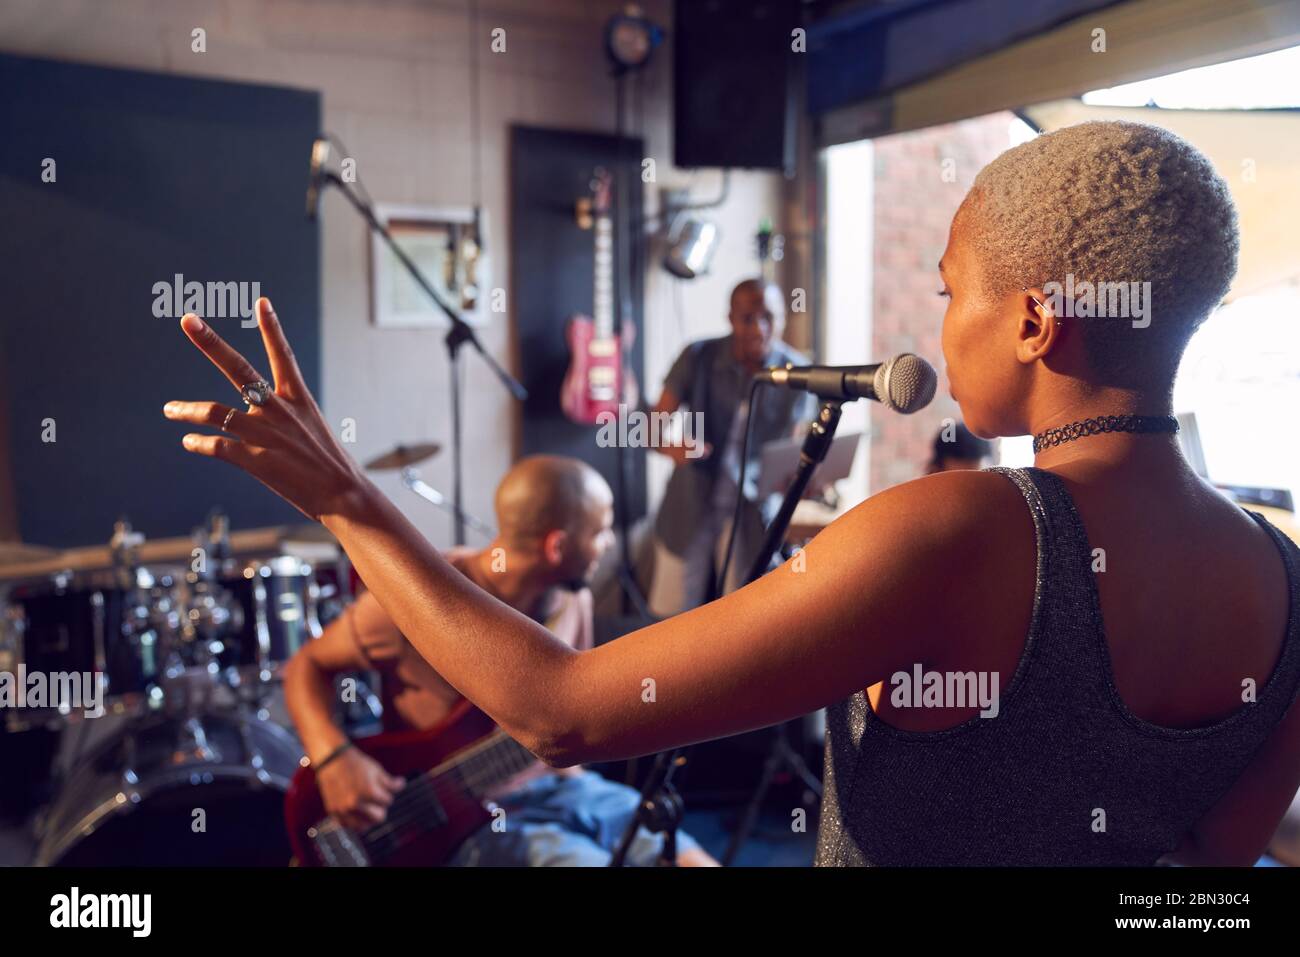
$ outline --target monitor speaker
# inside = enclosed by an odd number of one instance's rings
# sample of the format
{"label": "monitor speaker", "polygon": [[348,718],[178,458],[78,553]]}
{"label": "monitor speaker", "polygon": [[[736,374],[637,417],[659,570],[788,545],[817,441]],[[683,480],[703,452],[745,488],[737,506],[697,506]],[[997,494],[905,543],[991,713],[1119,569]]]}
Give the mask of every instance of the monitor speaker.
{"label": "monitor speaker", "polygon": [[801,25],[799,0],[676,0],[674,16],[674,163],[680,167],[734,167],[794,171],[798,60],[802,54],[793,52],[794,30]]}

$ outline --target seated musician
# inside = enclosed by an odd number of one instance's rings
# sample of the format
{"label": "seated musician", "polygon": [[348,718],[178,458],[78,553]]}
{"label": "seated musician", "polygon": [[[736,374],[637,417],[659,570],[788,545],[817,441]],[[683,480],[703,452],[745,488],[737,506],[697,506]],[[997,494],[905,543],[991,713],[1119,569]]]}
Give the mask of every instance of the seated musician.
{"label": "seated musician", "polygon": [[[499,536],[484,550],[453,549],[445,557],[466,578],[506,604],[541,623],[575,650],[593,647],[592,595],[586,583],[612,539],[612,494],[600,475],[579,460],[556,456],[534,456],[521,460],[506,474],[495,494]],[[349,742],[334,720],[334,674],[373,669],[380,673],[385,731],[428,729],[445,719],[462,696],[412,648],[370,592],[366,592],[315,641],[303,646],[286,669],[285,688],[289,710],[316,772],[326,809],[348,827],[360,831],[382,822],[403,782]],[[461,845],[449,863],[461,865],[607,865],[638,805],[639,793],[580,767],[549,769],[539,761],[493,789],[487,797],[506,811],[504,831],[486,825]],[[664,839],[641,828],[628,853],[628,864],[646,865],[655,863]],[[688,834],[677,832],[678,863],[687,867],[717,864]]]}

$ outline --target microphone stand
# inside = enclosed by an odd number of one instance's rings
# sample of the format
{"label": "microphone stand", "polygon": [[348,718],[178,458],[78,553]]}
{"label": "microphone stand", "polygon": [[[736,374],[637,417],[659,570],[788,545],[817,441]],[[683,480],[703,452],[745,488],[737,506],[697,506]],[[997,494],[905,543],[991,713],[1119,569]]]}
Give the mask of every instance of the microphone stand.
{"label": "microphone stand", "polygon": [[[796,507],[816,470],[830,449],[841,415],[844,399],[823,397],[819,413],[810,426],[802,448],[797,472],[785,495],[780,509],[767,530],[763,545],[750,570],[746,584],[762,576],[768,569],[771,559],[784,537]],[[671,783],[672,774],[685,760],[682,747],[667,753],[659,753],[642,789],[638,810],[627,827],[611,866],[620,866],[639,826],[644,825],[649,831],[665,833],[664,847],[659,862],[660,866],[669,866],[675,861],[676,849],[675,836],[682,817],[680,798]],[[761,776],[721,863],[730,867],[756,822],[765,796],[773,779],[783,766],[798,776],[819,799],[823,788],[797,750],[791,746],[785,734],[785,724],[773,727],[774,739]],[[736,494],[743,494],[743,484]]]}
{"label": "microphone stand", "polygon": [[670,780],[676,768],[685,763],[685,758],[680,756],[680,748],[671,752],[659,752],[640,794],[637,810],[625,831],[608,867],[624,867],[626,856],[641,824],[652,833],[662,833],[665,837],[655,866],[676,867],[677,857],[676,833],[684,818],[684,802]]}
{"label": "microphone stand", "polygon": [[744,584],[754,582],[768,570],[772,557],[784,539],[794,512],[813,475],[824,459],[830,448],[841,416],[842,405],[845,400],[820,397],[822,402],[818,415],[810,425],[800,455],[799,465],[795,477],[785,493],[781,507],[769,526],[760,551],[756,556]]}
{"label": "microphone stand", "polygon": [[527,390],[484,349],[471,326],[462,319],[457,311],[445,301],[416,265],[395,241],[387,228],[379,221],[370,205],[358,197],[336,173],[324,171],[319,174],[323,185],[335,185],[369,225],[370,229],[382,237],[395,256],[427,296],[450,321],[451,325],[445,339],[451,373],[452,454],[453,466],[453,513],[456,545],[465,545],[465,513],[463,505],[462,421],[460,399],[460,347],[470,344],[517,401],[527,400]]}
{"label": "microphone stand", "polygon": [[[840,419],[844,399],[821,397],[821,405],[816,419],[811,423],[801,451],[798,469],[792,483],[786,492],[780,509],[767,530],[763,544],[752,565],[745,584],[756,580],[768,571],[773,556],[784,539],[794,512],[813,475],[830,448]],[[722,862],[726,867],[731,865],[756,824],[766,794],[777,774],[784,769],[793,773],[820,799],[823,793],[821,782],[811,772],[799,751],[791,745],[786,734],[787,723],[772,727],[773,741],[764,764],[760,780],[744,810]]]}

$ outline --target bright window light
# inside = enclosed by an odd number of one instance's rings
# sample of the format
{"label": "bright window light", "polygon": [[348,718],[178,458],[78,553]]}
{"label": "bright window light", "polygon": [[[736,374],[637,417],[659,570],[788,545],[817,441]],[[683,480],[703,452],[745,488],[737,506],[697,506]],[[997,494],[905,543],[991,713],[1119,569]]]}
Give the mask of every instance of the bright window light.
{"label": "bright window light", "polygon": [[1183,358],[1175,388],[1175,412],[1195,412],[1209,477],[1216,482],[1262,487],[1285,488],[1300,493],[1300,456],[1294,455],[1293,442],[1300,403],[1300,329],[1294,318],[1300,306],[1300,286],[1282,285],[1263,293],[1237,299],[1215,312],[1194,335]]}
{"label": "bright window light", "polygon": [[1084,94],[1081,100],[1089,105],[1131,107],[1152,106],[1169,109],[1201,109],[1208,110],[1292,108],[1300,106],[1300,89],[1294,80],[1300,73],[1300,47],[1293,47],[1268,54],[1201,67]]}

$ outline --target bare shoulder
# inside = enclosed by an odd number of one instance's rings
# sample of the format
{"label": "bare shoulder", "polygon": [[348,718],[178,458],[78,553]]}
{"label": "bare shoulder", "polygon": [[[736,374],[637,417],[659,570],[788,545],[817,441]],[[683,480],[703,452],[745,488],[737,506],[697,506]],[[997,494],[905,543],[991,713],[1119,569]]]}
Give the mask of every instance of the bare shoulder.
{"label": "bare shoulder", "polygon": [[[993,472],[964,470],[936,473],[894,486],[871,497],[847,513],[824,532],[835,537],[863,534],[868,527],[908,533],[900,544],[921,549],[966,544],[978,547],[1010,538],[1024,541],[1026,528],[1032,534],[1032,519],[1021,491],[1005,476]],[[871,538],[878,538],[878,531],[872,531]]]}
{"label": "bare shoulder", "polygon": [[974,654],[1023,644],[1033,606],[1037,544],[1033,521],[1021,491],[1006,476],[991,472],[955,471],[926,476],[891,488],[869,498],[828,527],[808,547],[808,560],[824,568],[826,557],[852,572],[844,576],[843,583],[855,582],[852,594],[867,605],[872,617],[906,631],[914,645],[911,651],[935,659],[947,657],[954,645]]}

